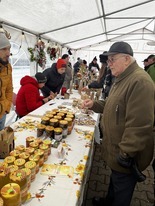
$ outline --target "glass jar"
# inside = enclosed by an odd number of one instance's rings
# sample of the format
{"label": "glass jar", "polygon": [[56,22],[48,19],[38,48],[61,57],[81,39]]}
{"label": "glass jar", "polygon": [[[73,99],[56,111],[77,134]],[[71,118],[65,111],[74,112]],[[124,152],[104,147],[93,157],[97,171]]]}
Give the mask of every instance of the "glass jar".
{"label": "glass jar", "polygon": [[27,177],[26,172],[20,169],[14,172],[10,173],[10,177],[9,177],[11,181],[11,182],[15,183],[19,185],[21,190],[21,200],[23,204],[25,202],[27,198],[28,190]]}
{"label": "glass jar", "polygon": [[44,162],[47,161],[48,157],[48,146],[44,144],[41,144],[39,147],[39,149],[43,150],[44,154]]}
{"label": "glass jar", "polygon": [[43,116],[41,119],[41,124],[48,125],[49,123],[50,118],[46,116]]}
{"label": "glass jar", "polygon": [[29,159],[30,154],[26,152],[23,152],[19,154],[19,158],[25,159],[26,163]]}
{"label": "glass jar", "polygon": [[7,156],[6,158],[5,156],[4,162],[5,162],[9,165],[7,166],[13,165],[16,158],[13,156]]}
{"label": "glass jar", "polygon": [[19,157],[20,151],[18,150],[14,150],[10,152],[10,155],[15,157],[17,159]]}
{"label": "glass jar", "polygon": [[29,144],[35,140],[35,137],[31,136],[28,136],[26,139],[26,147],[29,147]]}
{"label": "glass jar", "polygon": [[15,150],[19,150],[20,152],[24,152],[25,150],[25,146],[23,145],[19,145],[17,146],[16,146]]}
{"label": "glass jar", "polygon": [[37,137],[38,137],[42,136],[45,130],[46,125],[42,124],[38,124],[37,127]]}
{"label": "glass jar", "polygon": [[31,182],[34,181],[34,180],[36,176],[36,162],[32,161],[29,161],[25,163],[25,168],[29,168],[31,171]]}
{"label": "glass jar", "polygon": [[65,119],[68,123],[68,135],[71,134],[73,126],[72,128],[72,119],[70,118],[65,118],[64,121]]}
{"label": "glass jar", "polygon": [[52,126],[46,126],[45,130],[46,136],[46,137],[53,138],[54,138],[54,127]]}
{"label": "glass jar", "polygon": [[58,119],[51,118],[53,119],[50,119],[49,125],[54,127],[54,128],[58,127],[59,123]]}
{"label": "glass jar", "polygon": [[51,144],[52,144],[51,140],[46,139],[46,140],[43,141],[43,145],[44,144],[48,146],[48,155],[52,154],[51,153]]}
{"label": "glass jar", "polygon": [[62,128],[62,138],[66,138],[68,133],[68,122],[66,120],[62,120],[60,121],[59,122],[59,127]]}
{"label": "glass jar", "polygon": [[38,155],[39,155],[40,158],[39,163],[39,167],[42,167],[44,162],[44,151],[40,149],[36,149],[38,150],[35,150],[35,154]]}
{"label": "glass jar", "polygon": [[39,145],[38,142],[35,141],[30,143],[30,147],[35,148],[33,149],[38,149]]}
{"label": "glass jar", "polygon": [[65,117],[65,113],[60,112],[56,114],[58,115],[56,116],[61,116],[63,120]]}
{"label": "glass jar", "polygon": [[39,162],[40,158],[39,155],[35,154],[34,154],[29,157],[29,161],[34,161],[36,164],[36,173],[40,172],[39,171]]}
{"label": "glass jar", "polygon": [[62,120],[62,116],[60,116],[56,115],[55,117],[54,115],[54,119],[58,119],[59,121]]}
{"label": "glass jar", "polygon": [[54,139],[57,141],[61,141],[62,139],[62,128],[58,127],[54,129]]}
{"label": "glass jar", "polygon": [[25,168],[24,167],[26,161],[24,160],[26,159],[18,158],[20,159],[17,159],[14,161],[14,165],[17,165],[19,169]]}
{"label": "glass jar", "polygon": [[51,113],[47,113],[45,116],[51,119],[52,117],[53,119],[53,114]]}
{"label": "glass jar", "polygon": [[26,149],[25,147],[25,152],[30,154],[31,156],[33,154],[35,149],[31,147],[27,147]]}

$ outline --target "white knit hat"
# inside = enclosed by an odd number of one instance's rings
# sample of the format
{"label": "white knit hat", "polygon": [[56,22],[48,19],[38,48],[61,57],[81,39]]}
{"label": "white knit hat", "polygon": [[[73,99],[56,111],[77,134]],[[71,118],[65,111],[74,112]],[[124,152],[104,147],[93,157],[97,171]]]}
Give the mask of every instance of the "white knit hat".
{"label": "white knit hat", "polygon": [[0,32],[0,49],[6,48],[7,47],[11,45],[8,39],[5,34],[5,33]]}

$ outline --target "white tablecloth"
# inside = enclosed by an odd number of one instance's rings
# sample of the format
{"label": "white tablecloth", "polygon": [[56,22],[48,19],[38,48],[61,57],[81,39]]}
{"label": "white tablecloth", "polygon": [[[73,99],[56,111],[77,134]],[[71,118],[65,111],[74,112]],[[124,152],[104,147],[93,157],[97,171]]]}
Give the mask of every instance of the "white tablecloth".
{"label": "white tablecloth", "polygon": [[[50,179],[49,181],[48,176],[40,175],[41,167],[39,172],[36,176],[36,179],[31,183],[30,192],[33,198],[28,202],[23,205],[30,206],[68,206],[81,205],[83,200],[83,196],[85,184],[87,180],[91,164],[93,152],[93,148],[94,140],[85,138],[84,134],[78,134],[76,129],[81,129],[84,131],[94,132],[96,126],[80,126],[75,124],[74,128],[71,134],[67,136],[65,140],[66,146],[64,147],[67,155],[65,155],[66,159],[65,161],[66,165],[74,167],[74,174],[73,178],[65,177],[55,177],[48,186]],[[18,125],[30,119],[35,122],[36,121],[40,122],[40,117],[45,114],[45,112],[53,109],[62,104],[72,102],[74,99],[69,99],[64,100],[60,99],[55,99],[57,100],[52,100],[18,121],[11,125],[12,128],[17,128],[17,124]],[[15,133],[15,145],[26,145],[26,137],[31,136],[36,137],[36,128],[34,129],[25,129],[21,131],[17,130]],[[58,156],[58,150],[52,147],[51,150],[51,154],[48,159],[46,163],[49,164],[58,164],[63,161]],[[36,193],[40,192],[42,188],[46,188],[41,195],[45,196],[39,199],[35,197]],[[84,175],[80,175],[83,173],[79,173],[75,170],[78,166],[79,168],[81,164],[85,168],[80,170],[84,172]],[[69,97],[71,98],[75,97],[79,97],[76,91]],[[92,117],[97,120],[98,115],[93,113]],[[68,108],[73,109],[72,106],[65,106]],[[53,106],[49,104],[54,103]]]}

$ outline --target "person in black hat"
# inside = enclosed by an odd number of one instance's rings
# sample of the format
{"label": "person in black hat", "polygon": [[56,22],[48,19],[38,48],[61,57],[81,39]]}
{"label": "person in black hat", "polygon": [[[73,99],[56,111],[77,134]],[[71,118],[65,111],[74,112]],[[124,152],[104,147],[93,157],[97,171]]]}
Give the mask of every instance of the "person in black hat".
{"label": "person in black hat", "polygon": [[148,65],[151,65],[155,63],[155,55],[153,54],[152,54],[147,57]]}
{"label": "person in black hat", "polygon": [[39,89],[41,89],[45,84],[47,80],[46,76],[43,73],[39,72],[35,74],[35,77],[27,76],[23,77],[20,82],[21,86],[17,94],[16,101],[16,110],[17,114],[19,117],[23,117],[24,116],[41,106],[45,103],[54,98],[52,95],[49,96],[45,98],[42,96],[40,96]]}
{"label": "person in black hat", "polygon": [[148,59],[144,59],[143,62],[145,72],[146,71],[148,70],[149,66]]}
{"label": "person in black hat", "polygon": [[94,76],[98,70],[99,72],[99,65],[98,65],[96,56],[95,56],[92,61],[89,65],[89,70]]}
{"label": "person in black hat", "polygon": [[[143,69],[139,67],[133,55],[133,51],[130,45],[126,42],[115,42],[110,48],[108,52],[103,55],[108,56],[108,66],[115,77],[114,83],[106,100],[93,101],[89,99],[83,101],[82,108],[88,108],[93,110],[94,112],[103,114],[103,118],[101,120],[101,128],[104,132],[104,137],[102,143],[102,160],[104,160],[111,169],[110,181],[109,185],[108,192],[105,198],[93,197],[93,206],[130,206],[130,204],[135,186],[137,182],[143,182],[147,177],[142,173],[152,161],[154,148],[153,126],[154,122],[154,114],[155,90],[153,81]],[[143,113],[145,116],[141,117]]]}
{"label": "person in black hat", "polygon": [[[104,82],[106,76],[107,70],[107,60],[108,58],[102,54],[99,55],[99,56],[101,64],[101,70],[100,68],[98,79],[96,81],[92,81],[90,84],[85,87],[82,88],[82,91],[86,91],[87,89],[96,88],[102,88],[103,90],[102,93],[104,93],[104,87],[103,89]],[[96,59],[96,58],[97,57],[93,58]]]}

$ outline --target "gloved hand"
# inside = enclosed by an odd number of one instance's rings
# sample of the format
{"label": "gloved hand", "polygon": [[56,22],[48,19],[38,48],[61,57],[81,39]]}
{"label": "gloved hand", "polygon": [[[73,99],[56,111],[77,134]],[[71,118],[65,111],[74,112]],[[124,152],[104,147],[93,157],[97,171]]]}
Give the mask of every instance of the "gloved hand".
{"label": "gloved hand", "polygon": [[125,156],[121,154],[119,154],[117,158],[118,163],[123,167],[126,168],[131,168],[133,162],[133,158],[131,158],[131,157],[127,155]]}
{"label": "gloved hand", "polygon": [[126,154],[127,155],[119,154],[117,158],[118,163],[123,167],[126,168],[130,169],[130,170],[137,180],[139,182],[145,181],[146,177],[138,168],[138,167],[134,159],[135,158],[132,158]]}

